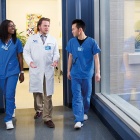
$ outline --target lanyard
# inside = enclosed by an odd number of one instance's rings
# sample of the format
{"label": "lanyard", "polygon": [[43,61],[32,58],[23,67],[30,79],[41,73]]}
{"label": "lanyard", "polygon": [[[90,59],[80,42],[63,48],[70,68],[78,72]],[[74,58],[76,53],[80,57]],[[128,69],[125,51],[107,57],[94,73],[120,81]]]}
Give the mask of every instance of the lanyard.
{"label": "lanyard", "polygon": [[[1,48],[7,51],[12,43],[12,39],[10,39],[10,41],[8,42],[8,44],[2,45],[2,47]],[[9,42],[11,42],[9,43]],[[9,44],[9,45],[8,45]]]}

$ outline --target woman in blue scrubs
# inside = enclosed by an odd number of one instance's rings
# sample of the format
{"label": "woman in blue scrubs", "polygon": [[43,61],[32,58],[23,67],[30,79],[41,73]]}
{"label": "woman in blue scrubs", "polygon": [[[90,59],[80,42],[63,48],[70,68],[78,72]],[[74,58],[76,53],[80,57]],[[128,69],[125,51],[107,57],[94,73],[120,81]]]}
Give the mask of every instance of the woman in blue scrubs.
{"label": "woman in blue scrubs", "polygon": [[75,129],[80,128],[83,126],[83,121],[87,120],[88,119],[88,115],[87,115],[90,105],[90,99],[92,91],[92,79],[94,72],[94,62],[95,64],[95,79],[96,81],[100,81],[100,66],[98,53],[100,52],[100,49],[96,42],[93,38],[86,36],[84,32],[85,30],[85,24],[81,19],[77,19],[72,22],[72,33],[74,37],[75,38],[70,39],[66,48],[66,49],[69,53],[68,64],[67,76],[71,81],[71,86],[73,98],[72,99],[72,103],[73,111],[75,118],[75,123],[74,127]]}
{"label": "woman in blue scrubs", "polygon": [[21,84],[24,80],[23,61],[23,59],[22,54],[23,50],[21,42],[16,36],[16,30],[13,21],[9,20],[5,20],[1,23],[0,28],[0,94],[3,93],[5,100],[5,106],[6,114],[4,120],[6,124],[6,129],[13,129],[14,127],[12,121],[12,117],[14,113],[15,105],[15,92],[18,78]]}

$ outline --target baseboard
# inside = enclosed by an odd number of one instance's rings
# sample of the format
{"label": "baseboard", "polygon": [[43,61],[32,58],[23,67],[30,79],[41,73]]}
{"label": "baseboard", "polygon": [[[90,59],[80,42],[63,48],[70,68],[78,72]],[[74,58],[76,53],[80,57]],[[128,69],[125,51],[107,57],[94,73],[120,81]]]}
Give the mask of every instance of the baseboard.
{"label": "baseboard", "polygon": [[4,113],[5,111],[5,109],[4,108],[0,108],[0,113]]}
{"label": "baseboard", "polygon": [[72,108],[72,103],[67,103],[67,105],[65,105],[69,108]]}

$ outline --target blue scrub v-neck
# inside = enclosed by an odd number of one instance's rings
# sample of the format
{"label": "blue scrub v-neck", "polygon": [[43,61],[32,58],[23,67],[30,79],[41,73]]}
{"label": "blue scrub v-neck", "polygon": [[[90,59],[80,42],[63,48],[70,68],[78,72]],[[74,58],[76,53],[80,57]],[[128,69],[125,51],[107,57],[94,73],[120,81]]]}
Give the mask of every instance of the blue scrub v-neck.
{"label": "blue scrub v-neck", "polygon": [[8,50],[3,49],[2,46],[5,45],[0,39],[0,79],[2,79],[8,77],[12,75],[17,74],[20,72],[19,63],[17,55],[18,53],[22,53],[23,51],[22,45],[20,40],[18,39],[17,39],[15,44],[14,45],[13,40],[10,46],[9,45]]}

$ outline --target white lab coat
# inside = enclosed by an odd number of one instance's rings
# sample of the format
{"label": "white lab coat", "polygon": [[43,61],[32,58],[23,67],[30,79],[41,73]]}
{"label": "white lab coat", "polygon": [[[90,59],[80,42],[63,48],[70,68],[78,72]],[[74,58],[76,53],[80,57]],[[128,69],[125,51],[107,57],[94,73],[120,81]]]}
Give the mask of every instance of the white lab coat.
{"label": "white lab coat", "polygon": [[[47,96],[52,95],[54,92],[54,67],[50,65],[55,61],[58,61],[60,56],[59,54],[58,47],[57,43],[55,38],[48,34],[44,46],[40,36],[39,32],[38,34],[32,35],[27,41],[24,47],[23,54],[25,60],[29,67],[29,75],[30,79],[29,86],[29,91],[34,93],[36,92],[43,93],[43,82],[44,76],[45,74],[46,82],[46,90]],[[38,67],[36,68],[31,68],[30,66],[30,62],[34,62],[34,64]]]}

